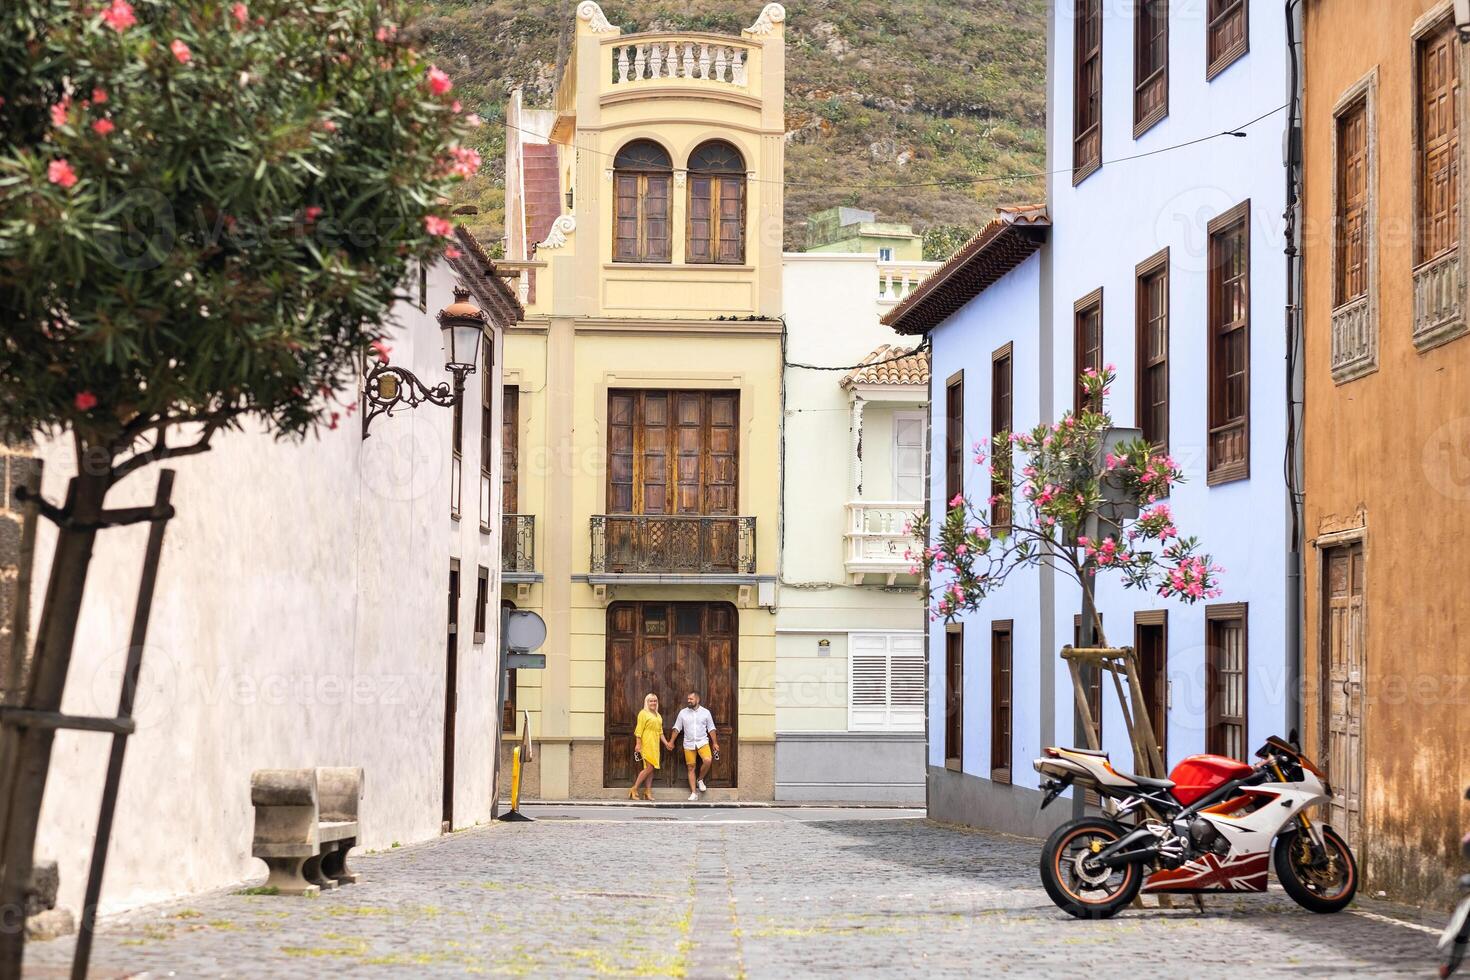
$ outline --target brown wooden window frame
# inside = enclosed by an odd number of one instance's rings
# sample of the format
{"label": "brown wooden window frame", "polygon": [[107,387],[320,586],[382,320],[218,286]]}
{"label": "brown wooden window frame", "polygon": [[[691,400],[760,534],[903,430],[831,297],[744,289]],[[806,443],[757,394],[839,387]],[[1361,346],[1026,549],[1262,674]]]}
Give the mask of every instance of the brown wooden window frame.
{"label": "brown wooden window frame", "polygon": [[[1145,689],[1144,694],[1149,700],[1150,719],[1161,757],[1167,773],[1169,767],[1167,750],[1169,694],[1168,663],[1168,645],[1169,641],[1168,610],[1136,611],[1134,618],[1134,651],[1141,650],[1141,629],[1158,627],[1161,633],[1161,642],[1164,654],[1161,676],[1162,691],[1150,692]],[[1143,772],[1142,761],[1135,758],[1133,772]],[[1155,695],[1163,710],[1155,713]],[[1140,661],[1140,684],[1144,682]]]}
{"label": "brown wooden window frame", "polygon": [[[1208,257],[1207,288],[1208,292],[1207,345],[1208,382],[1207,485],[1211,486],[1249,478],[1250,468],[1251,328],[1251,244],[1250,201],[1246,200],[1210,221],[1208,227]],[[1223,321],[1220,300],[1225,281],[1218,278],[1222,263],[1218,250],[1220,241],[1239,230],[1242,245],[1244,290],[1244,317],[1239,321]],[[1226,404],[1228,379],[1222,372],[1229,369],[1224,360],[1225,347],[1238,331],[1243,351],[1241,378],[1241,412],[1231,415]],[[1239,458],[1221,461],[1216,458],[1216,435],[1239,426],[1242,449]]]}
{"label": "brown wooden window frame", "polygon": [[[1099,747],[1103,745],[1103,726],[1102,669],[1095,666],[1084,665],[1081,670],[1089,706],[1093,715],[1094,727]],[[1081,614],[1074,614],[1073,619],[1074,632],[1073,637],[1073,646],[1081,647],[1082,618]],[[1095,799],[1095,791],[1089,790],[1089,800]],[[1104,619],[1103,614],[1099,611],[1098,616],[1099,623]],[[1094,637],[1094,645],[1098,638]]]}
{"label": "brown wooden window frame", "polygon": [[[1413,69],[1414,119],[1414,268],[1426,265],[1458,249],[1461,243],[1460,210],[1463,204],[1460,198],[1460,137],[1462,46],[1453,16],[1448,13],[1415,36]],[[1448,73],[1449,89],[1447,94],[1449,127],[1443,141],[1426,139],[1427,109],[1426,74],[1430,65],[1427,53],[1431,47],[1447,46],[1450,64]],[[1431,161],[1435,153],[1442,149],[1447,160],[1448,177],[1444,182],[1448,198],[1442,220],[1446,232],[1442,240],[1437,235],[1431,243],[1431,219],[1438,219],[1438,215],[1430,213],[1430,201],[1434,185]]]}
{"label": "brown wooden window frame", "polygon": [[947,625],[945,635],[945,678],[944,682],[945,706],[944,739],[945,768],[955,771],[963,771],[963,745],[964,623],[952,623]]}
{"label": "brown wooden window frame", "polygon": [[[673,177],[672,158],[665,147],[651,139],[632,140],[621,148],[614,159],[612,202],[612,260],[617,263],[672,264],[672,193]],[[663,160],[632,161],[632,150],[656,149]],[[650,227],[660,218],[650,217],[649,210],[661,202],[663,234],[659,235]],[[633,221],[633,238],[620,234],[620,221]],[[624,200],[633,202],[631,214],[626,214],[623,209]],[[623,193],[631,188],[631,194]]]}
{"label": "brown wooden window frame", "polygon": [[[517,729],[518,714],[517,705],[517,669],[504,669],[505,681],[504,697],[501,707],[501,725],[503,733],[514,733]],[[515,603],[509,600],[502,599],[500,603],[500,613],[503,622],[507,612],[516,608]]]}
{"label": "brown wooden window frame", "polygon": [[[1074,187],[1101,167],[1103,108],[1103,35],[1104,29],[1103,0],[1077,0],[1074,10],[1073,58],[1074,62],[1073,95],[1073,165],[1072,180]],[[1083,111],[1084,105],[1095,109],[1095,118]],[[1091,35],[1095,27],[1095,43]]]}
{"label": "brown wooden window frame", "polygon": [[485,566],[478,566],[477,573],[477,581],[473,625],[473,643],[482,644],[486,641],[487,623],[487,607],[489,595],[489,569]]}
{"label": "brown wooden window frame", "polygon": [[508,384],[503,389],[502,404],[502,475],[502,511],[506,514],[519,513],[519,442],[520,390],[517,384]]}
{"label": "brown wooden window frame", "polygon": [[[1332,308],[1336,310],[1365,298],[1369,294],[1371,276],[1370,239],[1372,232],[1372,214],[1370,114],[1371,110],[1367,91],[1362,91],[1334,114],[1334,233],[1332,245]],[[1355,132],[1361,135],[1361,146],[1353,141]],[[1354,248],[1354,232],[1358,240]]]}
{"label": "brown wooden window frame", "polygon": [[964,424],[964,372],[960,371],[951,376],[946,383],[945,476],[945,496],[942,510],[946,515],[950,509],[950,501],[964,492]]}
{"label": "brown wooden window frame", "polygon": [[[1080,379],[1089,366],[1100,373],[1104,366],[1104,342],[1103,288],[1099,287],[1074,303],[1073,361],[1074,413],[1081,414],[1085,407],[1095,411],[1102,411],[1102,405],[1091,405],[1086,395]],[[1086,327],[1086,318],[1096,314],[1096,346],[1084,334]]]}
{"label": "brown wooden window frame", "polygon": [[[1228,754],[1229,746],[1222,737],[1226,727],[1240,728],[1240,759],[1249,751],[1249,631],[1247,603],[1224,603],[1207,606],[1205,611],[1206,683],[1206,752],[1214,754]],[[1238,714],[1225,714],[1222,710],[1223,695],[1220,689],[1221,655],[1223,650],[1216,641],[1216,632],[1229,624],[1238,624],[1241,636],[1240,693]]]}
{"label": "brown wooden window frame", "polygon": [[[1143,434],[1161,453],[1167,453],[1169,444],[1170,342],[1170,252],[1167,247],[1136,266],[1135,275],[1136,360],[1135,413],[1136,423]],[[1162,334],[1161,352],[1153,350],[1150,335],[1157,323]],[[1156,310],[1151,306],[1154,282],[1159,282],[1161,294],[1161,309]],[[1160,418],[1156,426],[1153,408],[1158,405]],[[1162,390],[1155,389],[1155,374],[1161,379],[1157,383]]]}
{"label": "brown wooden window frame", "polygon": [[[481,383],[480,471],[483,486],[489,488],[494,473],[493,442],[495,419],[495,385],[493,379],[493,337],[488,335],[484,338],[483,369]],[[491,528],[489,509],[489,495],[482,497],[479,524],[482,533],[490,533]]]}
{"label": "brown wooden window frame", "polygon": [[[725,140],[708,140],[698,146],[690,155],[686,181],[686,233],[685,264],[718,265],[744,265],[748,200],[747,178],[743,156],[737,147]],[[701,152],[726,147],[739,169],[703,169],[699,159]],[[735,216],[724,214],[725,205],[734,199]],[[707,234],[702,237],[695,235],[699,222],[706,223]],[[727,241],[735,241],[734,248],[726,250]],[[734,238],[728,238],[726,232],[734,229]]]}
{"label": "brown wooden window frame", "polygon": [[[628,389],[608,390],[608,460],[606,490],[607,514],[686,516],[735,516],[739,514],[740,470],[740,416],[741,394],[739,389]],[[697,510],[681,506],[679,488],[689,483],[681,477],[677,430],[685,426],[676,417],[680,401],[692,397],[701,401],[697,483],[699,500]],[[615,485],[619,483],[613,462],[614,400],[629,397],[633,403],[630,476],[630,507],[624,510],[617,500]],[[647,477],[649,460],[661,450],[649,450],[646,441],[649,427],[666,429],[662,483]],[[731,400],[732,424],[727,426],[715,423],[712,409],[715,399]],[[665,422],[661,425],[647,422],[649,399],[665,397]],[[710,468],[717,467],[715,456],[731,456],[731,472],[729,481],[711,479]],[[659,510],[649,510],[646,495],[649,486],[662,486],[664,504]],[[728,452],[714,449],[714,429],[729,429],[730,448]],[[717,507],[712,490],[729,488],[729,507]]]}
{"label": "brown wooden window frame", "polygon": [[[1169,0],[1135,0],[1134,9],[1134,123],[1133,135],[1136,140],[1168,115],[1169,85]],[[1160,49],[1158,64],[1152,64],[1148,59],[1156,39]],[[1158,26],[1158,33],[1153,37],[1147,36],[1150,25]],[[1150,108],[1147,103],[1156,98],[1155,104]]]}
{"label": "brown wooden window frame", "polygon": [[[1212,80],[1249,51],[1249,0],[1208,0],[1207,7],[1206,41],[1207,81]],[[1219,39],[1238,17],[1239,23],[1239,38],[1221,47]]]}
{"label": "brown wooden window frame", "polygon": [[990,497],[999,498],[990,508],[991,534],[1003,537],[1010,532],[1013,518],[1012,505],[1012,472],[1013,451],[1009,438],[997,445],[999,436],[1014,431],[1014,364],[1013,343],[1009,342],[992,352],[991,389],[991,437],[988,452],[990,456]]}
{"label": "brown wooden window frame", "polygon": [[990,775],[992,782],[1009,784],[1012,780],[1014,713],[1013,709],[1014,633],[1014,620],[991,621],[991,692]]}

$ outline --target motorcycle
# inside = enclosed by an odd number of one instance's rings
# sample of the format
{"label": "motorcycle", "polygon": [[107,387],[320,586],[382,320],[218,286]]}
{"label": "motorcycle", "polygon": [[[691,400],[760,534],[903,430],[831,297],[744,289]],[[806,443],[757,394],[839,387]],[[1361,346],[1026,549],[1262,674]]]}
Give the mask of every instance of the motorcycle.
{"label": "motorcycle", "polygon": [[1310,819],[1305,810],[1332,797],[1325,774],[1302,753],[1293,733],[1292,742],[1273,736],[1255,753],[1260,762],[1254,765],[1217,755],[1196,755],[1182,760],[1165,780],[1116,771],[1105,752],[1051,747],[1033,765],[1044,778],[1043,810],[1073,783],[1090,786],[1117,805],[1111,814],[1071,821],[1054,831],[1043,848],[1040,865],[1043,884],[1056,905],[1077,918],[1109,918],[1133,901],[1137,893],[1265,892],[1271,862],[1283,889],[1301,906],[1318,913],[1338,912],[1352,901],[1358,884],[1358,868],[1349,846],[1333,828]]}
{"label": "motorcycle", "polygon": [[[1439,970],[1440,977],[1448,977],[1456,972],[1463,960],[1470,941],[1470,894],[1461,900],[1439,939],[1438,948],[1446,957]],[[1466,834],[1461,843],[1462,855],[1470,860],[1470,834]],[[1462,891],[1470,893],[1470,874],[1460,876],[1459,884]],[[1465,792],[1466,799],[1470,799],[1470,787]]]}

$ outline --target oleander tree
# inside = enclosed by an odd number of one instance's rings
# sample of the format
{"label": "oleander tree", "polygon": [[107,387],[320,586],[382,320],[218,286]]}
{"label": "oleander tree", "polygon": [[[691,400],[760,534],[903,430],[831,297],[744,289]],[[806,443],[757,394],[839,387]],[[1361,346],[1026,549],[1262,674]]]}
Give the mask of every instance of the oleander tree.
{"label": "oleander tree", "polygon": [[[448,197],[454,182],[475,173],[479,155],[462,143],[477,121],[456,103],[451,79],[415,49],[406,20],[411,4],[390,0],[5,0],[0,5],[0,306],[6,319],[0,341],[0,439],[70,438],[79,470],[63,500],[40,502],[41,513],[59,525],[50,585],[37,629],[26,708],[58,711],[96,529],[115,515],[104,504],[116,483],[154,463],[207,450],[216,434],[251,421],[286,439],[336,426],[357,404],[351,388],[363,357],[386,357],[385,326],[391,306],[417,277],[418,266],[448,252]],[[0,770],[16,763],[8,800],[0,799],[5,838],[0,883],[0,915],[22,905],[51,745],[49,730],[16,729]],[[0,933],[0,976],[18,974],[21,936],[10,915]]]}
{"label": "oleander tree", "polygon": [[[1116,375],[1112,364],[1100,371],[1090,369],[1079,379],[1084,395],[1082,409],[1065,413],[1058,423],[1039,425],[1028,432],[998,433],[988,455],[980,442],[972,447],[976,464],[988,465],[994,494],[978,503],[961,494],[948,501],[948,511],[932,526],[920,517],[914,529],[926,546],[910,558],[929,583],[930,618],[949,619],[976,609],[1017,571],[1046,564],[1075,580],[1084,593],[1086,608],[1094,610],[1097,576],[1113,573],[1124,586],[1191,603],[1219,596],[1221,568],[1201,551],[1197,537],[1181,535],[1166,499],[1184,477],[1173,459],[1142,438],[1109,440],[1113,424],[1104,404]],[[1100,615],[1092,617],[1098,645],[1106,646]]]}

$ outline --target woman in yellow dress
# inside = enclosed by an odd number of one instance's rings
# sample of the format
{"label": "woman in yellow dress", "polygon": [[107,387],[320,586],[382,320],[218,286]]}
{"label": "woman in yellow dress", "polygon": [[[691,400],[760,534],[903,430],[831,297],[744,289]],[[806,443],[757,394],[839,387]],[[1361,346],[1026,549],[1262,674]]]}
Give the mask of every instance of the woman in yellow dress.
{"label": "woman in yellow dress", "polygon": [[641,761],[643,767],[629,793],[630,799],[638,799],[638,788],[645,783],[643,799],[653,801],[651,790],[653,774],[660,766],[660,742],[672,751],[672,740],[665,739],[657,695],[650,692],[645,698],[643,709],[638,713],[634,735],[634,761]]}

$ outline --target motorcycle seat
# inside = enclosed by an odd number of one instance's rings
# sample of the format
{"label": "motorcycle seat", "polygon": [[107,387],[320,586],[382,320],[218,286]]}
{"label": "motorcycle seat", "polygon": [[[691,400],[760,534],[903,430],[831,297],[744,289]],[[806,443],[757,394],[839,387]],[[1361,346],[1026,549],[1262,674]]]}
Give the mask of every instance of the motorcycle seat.
{"label": "motorcycle seat", "polygon": [[1130,780],[1142,788],[1165,790],[1175,787],[1175,782],[1169,779],[1160,779],[1133,774],[1120,772],[1119,775],[1126,779]]}

